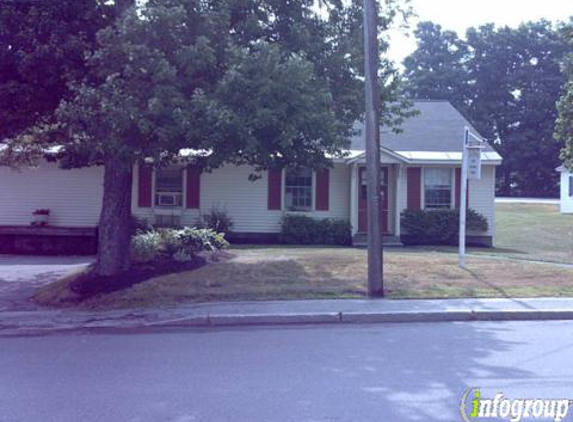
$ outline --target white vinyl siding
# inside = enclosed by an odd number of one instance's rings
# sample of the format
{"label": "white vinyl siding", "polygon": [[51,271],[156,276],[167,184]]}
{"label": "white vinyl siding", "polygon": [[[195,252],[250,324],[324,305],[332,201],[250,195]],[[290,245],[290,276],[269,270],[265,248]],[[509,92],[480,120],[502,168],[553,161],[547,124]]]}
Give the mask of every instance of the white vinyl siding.
{"label": "white vinyl siding", "polygon": [[96,227],[98,223],[102,200],[103,190],[103,167],[93,167],[80,169],[66,170],[60,169],[56,163],[49,163],[44,161],[36,168],[26,168],[19,170],[14,170],[8,167],[0,166],[0,225],[29,225],[32,220],[32,212],[37,209],[50,209],[49,224],[53,226],[80,227]]}
{"label": "white vinyl siding", "polygon": [[486,217],[488,222],[488,230],[487,235],[493,236],[495,231],[495,171],[496,167],[493,165],[482,165],[481,180],[469,180],[469,207]]}
{"label": "white vinyl siding", "polygon": [[[95,167],[72,170],[62,170],[54,163],[43,162],[39,168],[16,171],[6,167],[0,167],[0,225],[29,225],[32,220],[32,212],[37,209],[50,208],[50,224],[55,226],[78,227],[95,227],[98,223],[102,199],[103,167]],[[135,215],[153,221],[158,214],[179,220],[180,224],[192,226],[201,220],[201,216],[215,207],[225,209],[234,222],[233,231],[244,233],[275,233],[280,231],[280,220],[288,212],[267,210],[268,177],[265,171],[262,177],[254,182],[247,180],[252,169],[248,167],[225,166],[210,173],[203,173],[201,177],[201,206],[199,210],[194,209],[162,210],[154,207],[137,208],[138,170],[136,165],[133,180],[132,211]],[[336,164],[330,171],[329,210],[298,213],[318,218],[350,218],[350,165]],[[469,206],[486,216],[490,229],[488,234],[493,235],[495,220],[494,191],[495,187],[495,165],[484,165],[482,169],[482,180],[470,182]],[[407,194],[406,166],[399,181],[398,212],[406,208]],[[568,189],[563,180],[568,182],[569,174],[562,174],[562,189]],[[183,176],[183,204],[185,204],[186,178]],[[573,212],[573,197],[571,207],[569,212]]]}
{"label": "white vinyl siding", "polygon": [[[266,172],[261,173],[261,178],[254,181],[249,181],[249,175],[253,172],[252,168],[245,166],[238,167],[229,165],[216,169],[211,172],[204,172],[201,176],[201,186],[200,209],[162,210],[155,208],[137,208],[137,168],[134,174],[134,179],[132,205],[133,213],[139,217],[154,221],[154,214],[161,213],[163,219],[179,219],[181,224],[191,226],[197,224],[201,220],[201,216],[208,213],[214,208],[226,210],[234,223],[233,230],[238,233],[280,233],[280,220],[289,212],[282,210],[267,210],[268,178]],[[343,164],[336,164],[330,171],[329,211],[296,212],[318,218],[336,218],[349,219],[350,203],[350,180],[349,168]],[[284,177],[283,179],[283,197],[284,195]],[[284,196],[282,202],[284,208]]]}

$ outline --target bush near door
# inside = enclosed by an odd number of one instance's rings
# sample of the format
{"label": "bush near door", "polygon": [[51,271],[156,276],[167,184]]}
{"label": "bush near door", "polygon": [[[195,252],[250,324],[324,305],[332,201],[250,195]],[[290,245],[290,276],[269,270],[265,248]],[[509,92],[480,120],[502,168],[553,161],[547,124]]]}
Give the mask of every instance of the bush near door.
{"label": "bush near door", "polygon": [[[454,210],[447,209],[443,210],[406,210],[401,213],[401,224],[402,232],[401,241],[407,245],[454,245],[458,243],[459,227],[459,210]],[[472,209],[467,209],[466,229],[470,231],[481,232],[486,232],[488,228],[487,220],[484,216]]]}

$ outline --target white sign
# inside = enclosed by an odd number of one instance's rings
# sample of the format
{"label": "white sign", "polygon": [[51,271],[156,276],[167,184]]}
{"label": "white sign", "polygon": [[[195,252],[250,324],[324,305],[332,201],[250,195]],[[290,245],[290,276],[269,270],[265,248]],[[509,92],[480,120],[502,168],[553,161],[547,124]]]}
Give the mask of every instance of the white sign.
{"label": "white sign", "polygon": [[468,155],[468,179],[473,180],[479,180],[481,177],[481,147],[467,147]]}

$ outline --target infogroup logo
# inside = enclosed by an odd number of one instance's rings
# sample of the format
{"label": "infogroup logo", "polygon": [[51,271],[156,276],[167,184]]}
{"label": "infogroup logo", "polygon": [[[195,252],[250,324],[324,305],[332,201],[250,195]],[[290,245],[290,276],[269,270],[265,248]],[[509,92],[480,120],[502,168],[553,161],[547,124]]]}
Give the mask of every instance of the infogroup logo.
{"label": "infogroup logo", "polygon": [[480,388],[470,388],[465,391],[462,397],[460,405],[460,410],[462,418],[465,422],[474,422],[489,418],[506,419],[512,422],[518,422],[525,418],[532,418],[548,420],[551,419],[556,422],[560,422],[566,417],[569,410],[570,403],[570,399],[520,399],[522,398],[513,399],[505,397],[504,393],[499,392],[492,398],[483,398]]}

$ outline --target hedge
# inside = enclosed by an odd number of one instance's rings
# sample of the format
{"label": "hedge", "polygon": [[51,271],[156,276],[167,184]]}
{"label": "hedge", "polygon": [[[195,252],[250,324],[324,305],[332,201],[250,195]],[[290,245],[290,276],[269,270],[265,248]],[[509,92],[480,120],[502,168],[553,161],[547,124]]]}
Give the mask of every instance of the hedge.
{"label": "hedge", "polygon": [[[458,243],[459,229],[459,210],[451,210],[404,210],[401,215],[402,243],[409,245],[454,245]],[[484,216],[472,209],[467,209],[466,229],[471,231],[484,232],[488,231],[488,225],[487,220]]]}
{"label": "hedge", "polygon": [[349,245],[352,243],[351,232],[351,225],[347,220],[337,219],[314,219],[308,216],[296,215],[282,217],[280,241],[287,244],[300,244],[331,245]]}

